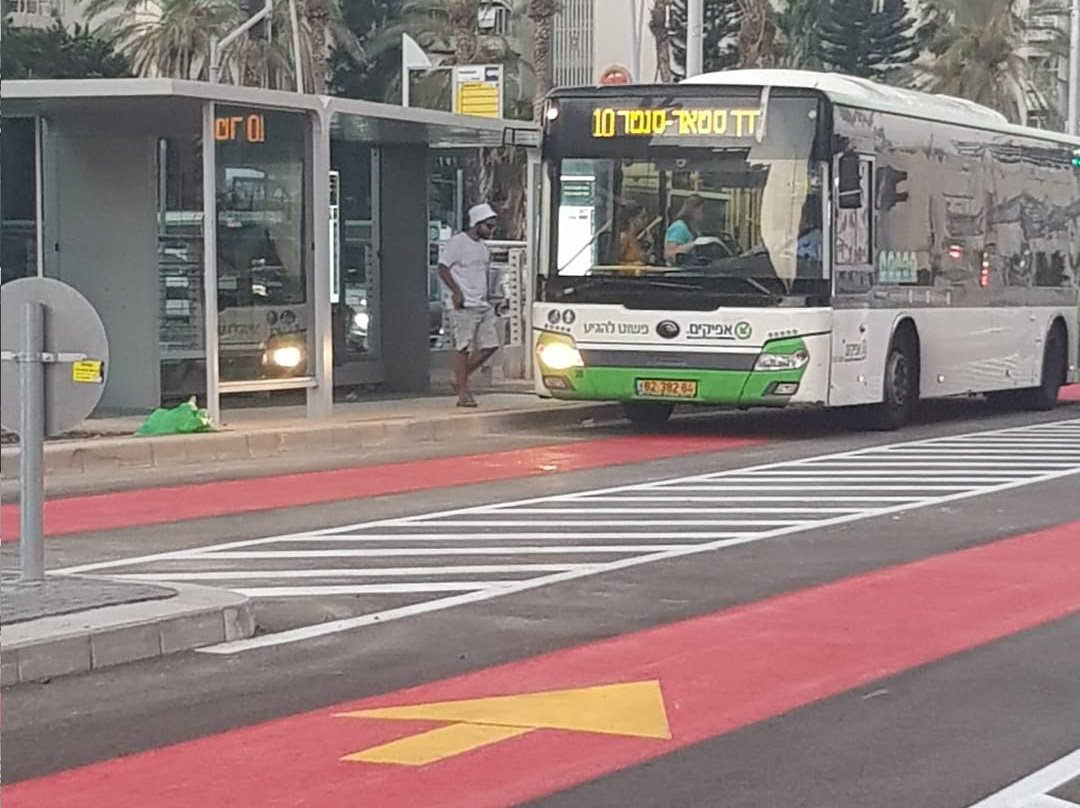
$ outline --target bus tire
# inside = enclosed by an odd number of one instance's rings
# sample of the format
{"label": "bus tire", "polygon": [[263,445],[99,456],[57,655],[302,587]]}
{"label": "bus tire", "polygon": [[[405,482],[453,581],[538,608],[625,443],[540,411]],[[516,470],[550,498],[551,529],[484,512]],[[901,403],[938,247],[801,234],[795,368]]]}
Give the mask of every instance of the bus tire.
{"label": "bus tire", "polygon": [[1036,411],[1049,411],[1057,406],[1060,389],[1065,381],[1067,370],[1067,350],[1064,329],[1056,322],[1052,327],[1045,342],[1040,381],[1040,385],[1020,391],[1020,404],[1026,409]]}
{"label": "bus tire", "polygon": [[626,418],[634,425],[640,427],[655,427],[660,426],[667,422],[673,412],[674,404],[666,402],[646,402],[635,401],[622,403],[622,410]]}
{"label": "bus tire", "polygon": [[917,344],[911,332],[905,329],[897,332],[894,336],[886,359],[883,386],[883,401],[871,407],[869,413],[869,427],[874,430],[889,431],[902,427],[911,419],[918,396],[918,353]]}

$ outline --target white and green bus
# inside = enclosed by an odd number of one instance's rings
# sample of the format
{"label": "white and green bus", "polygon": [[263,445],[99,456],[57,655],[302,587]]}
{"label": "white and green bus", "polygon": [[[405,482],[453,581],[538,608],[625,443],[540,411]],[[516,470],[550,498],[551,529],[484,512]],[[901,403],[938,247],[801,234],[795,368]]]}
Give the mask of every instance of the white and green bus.
{"label": "white and green bus", "polygon": [[849,77],[803,71],[747,70],[703,75],[678,85],[621,86],[559,90],[549,98],[544,123],[540,269],[533,315],[537,393],[548,398],[621,401],[635,423],[661,423],[678,403],[707,405],[859,407],[878,428],[902,426],[919,399],[983,394],[1033,409],[1054,407],[1061,385],[1078,381],[1080,277],[1080,138],[1012,125],[996,112],[962,100],[892,88]]}

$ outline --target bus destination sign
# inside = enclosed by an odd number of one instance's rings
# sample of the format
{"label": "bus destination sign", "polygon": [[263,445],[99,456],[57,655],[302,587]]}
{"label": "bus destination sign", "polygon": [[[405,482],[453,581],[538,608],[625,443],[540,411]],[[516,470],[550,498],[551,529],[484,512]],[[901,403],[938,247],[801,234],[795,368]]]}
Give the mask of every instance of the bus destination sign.
{"label": "bus destination sign", "polygon": [[598,107],[594,109],[592,115],[592,138],[597,139],[607,139],[624,137],[653,137],[672,138],[710,136],[717,137],[751,138],[756,135],[761,113],[759,108],[679,108],[675,109]]}

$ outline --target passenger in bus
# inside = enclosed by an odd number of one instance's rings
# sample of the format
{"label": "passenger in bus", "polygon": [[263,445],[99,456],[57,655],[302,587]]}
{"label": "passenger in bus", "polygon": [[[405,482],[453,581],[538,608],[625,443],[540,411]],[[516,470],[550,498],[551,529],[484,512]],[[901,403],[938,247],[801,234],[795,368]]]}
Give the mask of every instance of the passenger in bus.
{"label": "passenger in bus", "polygon": [[704,217],[704,200],[699,194],[690,194],[683,203],[675,219],[669,227],[665,236],[664,259],[670,265],[675,265],[682,262],[685,257],[694,247],[694,241],[700,230]]}
{"label": "passenger in bus", "polygon": [[[822,243],[823,235],[821,221],[820,199],[812,196],[803,207],[796,245],[796,258],[801,261],[821,262],[822,258]],[[770,252],[762,240],[752,246],[747,255],[765,255]]]}
{"label": "passenger in bus", "polygon": [[811,194],[804,206],[801,221],[796,254],[798,259],[820,262],[822,258],[822,245],[821,202],[819,198]]}
{"label": "passenger in bus", "polygon": [[642,235],[648,223],[646,209],[641,204],[632,204],[625,209],[624,220],[619,232],[618,245],[618,264],[626,266],[643,266],[647,264],[647,255],[641,241]]}

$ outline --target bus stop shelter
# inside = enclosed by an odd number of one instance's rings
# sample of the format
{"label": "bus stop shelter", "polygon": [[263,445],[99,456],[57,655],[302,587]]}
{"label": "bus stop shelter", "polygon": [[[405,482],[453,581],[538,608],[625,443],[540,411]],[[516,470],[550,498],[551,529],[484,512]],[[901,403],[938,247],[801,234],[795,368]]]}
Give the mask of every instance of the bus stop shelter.
{"label": "bus stop shelter", "polygon": [[[112,358],[102,408],[112,411],[143,411],[191,392],[203,395],[212,417],[219,418],[222,394],[305,389],[309,417],[330,414],[336,383],[377,383],[388,391],[421,392],[429,385],[437,286],[432,279],[432,245],[461,224],[453,213],[432,211],[433,155],[486,147],[521,147],[527,151],[528,188],[536,189],[538,130],[531,123],[488,119],[339,98],[171,79],[12,80],[3,83],[3,280],[34,274],[58,278],[78,288],[96,306],[107,328]],[[526,222],[533,222],[534,193],[527,193]]]}

